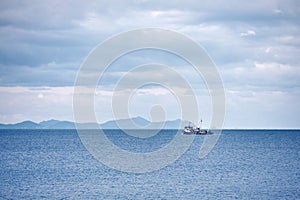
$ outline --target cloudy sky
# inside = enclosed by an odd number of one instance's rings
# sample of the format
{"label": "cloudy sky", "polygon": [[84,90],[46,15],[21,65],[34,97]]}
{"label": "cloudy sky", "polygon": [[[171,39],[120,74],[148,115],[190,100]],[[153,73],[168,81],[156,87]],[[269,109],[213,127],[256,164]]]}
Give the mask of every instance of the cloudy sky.
{"label": "cloudy sky", "polygon": [[[300,2],[287,0],[245,1],[157,1],[153,0],[117,1],[38,1],[23,1],[11,0],[0,2],[0,123],[13,123],[25,120],[41,121],[50,119],[69,120],[73,121],[72,96],[76,75],[82,63],[92,49],[108,38],[121,32],[142,28],[155,27],[173,30],[190,37],[204,48],[217,66],[223,81],[226,95],[226,111],[225,128],[300,128]],[[172,67],[191,82],[198,100],[201,116],[208,125],[211,114],[210,99],[204,83],[201,77],[195,77],[192,67],[169,53],[145,50],[122,57],[107,70],[100,82],[95,99],[95,112],[100,123],[113,118],[111,104],[114,86],[125,72],[136,66],[149,63],[163,63]],[[167,88],[146,86],[133,92],[129,106],[130,116],[142,116],[150,120],[149,112],[156,112],[157,105],[164,107],[167,119],[175,119],[180,117],[180,111],[177,100]],[[138,77],[158,74],[152,71],[148,73],[142,72]]]}

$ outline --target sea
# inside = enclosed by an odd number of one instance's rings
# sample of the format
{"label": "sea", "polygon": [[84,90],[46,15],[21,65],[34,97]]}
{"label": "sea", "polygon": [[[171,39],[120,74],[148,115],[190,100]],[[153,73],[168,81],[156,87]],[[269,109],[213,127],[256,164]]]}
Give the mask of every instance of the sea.
{"label": "sea", "polygon": [[[204,139],[209,135],[197,135],[187,151],[173,163],[158,170],[145,173],[133,173],[115,170],[105,165],[93,157],[83,144],[76,130],[0,130],[0,199],[148,199],[300,199],[300,130],[223,130],[217,143],[209,154],[203,159],[199,159],[199,150]],[[123,149],[134,152],[149,152],[158,150],[168,144],[177,132],[177,130],[163,130],[153,137],[147,138],[137,138],[127,135],[121,130],[106,130],[105,133],[111,142]]]}

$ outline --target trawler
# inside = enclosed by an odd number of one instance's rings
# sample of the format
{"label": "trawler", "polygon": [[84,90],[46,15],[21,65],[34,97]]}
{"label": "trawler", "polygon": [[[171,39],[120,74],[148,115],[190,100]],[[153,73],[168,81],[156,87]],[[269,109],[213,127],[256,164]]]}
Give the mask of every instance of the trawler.
{"label": "trawler", "polygon": [[194,134],[199,135],[212,134],[212,132],[208,130],[203,130],[201,129],[202,121],[201,119],[201,123],[200,127],[197,127],[191,126],[191,122],[189,122],[189,125],[184,127],[183,132],[183,134]]}

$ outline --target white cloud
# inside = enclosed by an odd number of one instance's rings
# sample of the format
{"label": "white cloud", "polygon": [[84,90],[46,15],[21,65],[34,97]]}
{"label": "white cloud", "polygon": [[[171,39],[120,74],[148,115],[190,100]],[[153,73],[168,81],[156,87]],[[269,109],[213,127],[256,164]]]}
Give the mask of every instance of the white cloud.
{"label": "white cloud", "polygon": [[289,65],[278,63],[255,63],[255,70],[256,68],[259,72],[263,72],[262,71],[270,73],[270,75],[271,75],[275,73],[283,74],[283,75],[291,73],[295,73],[299,75],[300,69],[300,68],[296,67],[293,67]]}
{"label": "white cloud", "polygon": [[248,31],[240,33],[240,36],[244,37],[247,36],[255,36],[256,34],[257,33],[253,30],[248,30]]}
{"label": "white cloud", "polygon": [[242,91],[239,87],[237,90],[227,90],[226,98],[227,105],[227,109],[225,127],[236,128],[240,127],[249,128],[264,128],[268,127],[279,128],[298,128],[299,124],[300,102],[299,104],[300,93],[296,91],[292,92],[288,91],[270,91],[262,90],[260,91],[255,89],[253,90],[245,88]]}
{"label": "white cloud", "polygon": [[37,97],[38,98],[43,99],[44,97],[45,96],[41,93],[39,93]]}
{"label": "white cloud", "polygon": [[255,63],[250,63],[246,66],[242,65],[238,67],[228,68],[222,70],[222,76],[225,81],[225,85],[228,87],[236,87],[242,89],[246,87],[259,87],[256,89],[263,90],[285,90],[288,88],[300,87],[300,83],[299,79],[300,75],[300,66],[294,66],[280,63],[270,62],[253,62]]}
{"label": "white cloud", "polygon": [[272,48],[271,47],[267,47],[265,50],[266,53],[270,53],[270,52]]}
{"label": "white cloud", "polygon": [[277,14],[282,14],[284,12],[280,9],[273,9],[272,11]]}
{"label": "white cloud", "polygon": [[0,92],[1,96],[0,101],[0,111],[1,109],[0,118],[4,119],[0,123],[14,123],[25,120],[32,120],[38,122],[43,120],[55,118],[61,120],[73,120],[72,109],[72,101],[73,87],[0,87]]}

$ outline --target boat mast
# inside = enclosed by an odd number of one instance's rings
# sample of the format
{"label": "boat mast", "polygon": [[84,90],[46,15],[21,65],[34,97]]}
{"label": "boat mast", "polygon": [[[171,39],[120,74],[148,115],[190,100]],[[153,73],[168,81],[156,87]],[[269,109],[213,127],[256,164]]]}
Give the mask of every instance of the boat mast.
{"label": "boat mast", "polygon": [[202,118],[200,121],[200,131],[202,127]]}

